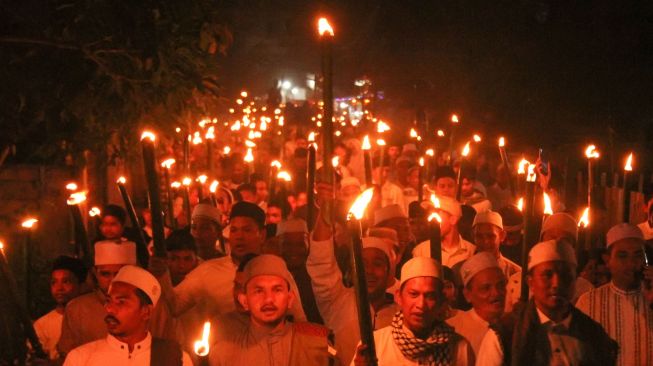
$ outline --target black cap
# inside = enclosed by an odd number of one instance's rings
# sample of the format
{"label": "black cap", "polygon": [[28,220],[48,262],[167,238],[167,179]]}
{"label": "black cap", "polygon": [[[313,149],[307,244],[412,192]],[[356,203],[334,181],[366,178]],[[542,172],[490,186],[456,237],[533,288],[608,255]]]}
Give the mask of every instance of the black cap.
{"label": "black cap", "polygon": [[117,218],[124,227],[126,220],[126,213],[125,209],[120,206],[112,204],[108,204],[110,205],[105,206],[103,210],[101,212],[101,217],[111,216]]}
{"label": "black cap", "polygon": [[409,218],[415,219],[418,218],[426,218],[427,214],[427,212],[418,201],[414,201],[409,204],[408,210],[408,214]]}
{"label": "black cap", "polygon": [[194,238],[191,234],[189,229],[184,229],[174,230],[164,241],[167,251],[186,250],[190,250],[197,253],[197,248],[196,243]]}
{"label": "black cap", "polygon": [[59,270],[67,270],[71,272],[77,278],[79,283],[85,282],[87,275],[87,269],[84,264],[81,260],[73,257],[67,256],[58,256],[54,261],[52,267],[52,271]]}
{"label": "black cap", "polygon": [[235,217],[248,217],[253,219],[257,223],[260,228],[264,227],[266,218],[265,212],[257,205],[249,202],[242,201],[233,205],[231,210],[230,219],[231,221]]}
{"label": "black cap", "polygon": [[436,173],[436,179],[438,179],[448,177],[453,179],[456,180],[457,178],[456,174],[453,169],[449,166],[441,166],[437,168]]}

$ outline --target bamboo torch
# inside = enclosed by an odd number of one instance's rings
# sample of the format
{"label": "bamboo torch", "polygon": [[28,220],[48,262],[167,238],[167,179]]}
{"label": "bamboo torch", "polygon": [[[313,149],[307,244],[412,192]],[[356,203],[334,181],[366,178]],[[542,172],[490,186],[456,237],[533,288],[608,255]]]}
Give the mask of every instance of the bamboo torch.
{"label": "bamboo torch", "polygon": [[309,142],[308,151],[307,184],[307,222],[309,233],[313,228],[315,221],[315,185],[316,163],[316,152],[315,137],[313,131],[309,136],[309,140],[314,142]]}
{"label": "bamboo torch", "polygon": [[526,176],[526,192],[523,207],[524,225],[523,234],[521,263],[522,267],[521,288],[520,301],[526,302],[528,299],[529,290],[527,280],[527,271],[525,270],[528,266],[528,253],[532,245],[536,240],[535,236],[534,209],[534,197],[536,181],[535,164],[528,164],[528,172]]}
{"label": "bamboo torch", "polygon": [[425,161],[424,157],[420,157],[419,159],[418,178],[418,202],[420,202],[423,200],[424,182],[424,167]]}
{"label": "bamboo torch", "polygon": [[90,268],[93,266],[93,259],[91,255],[91,250],[86,228],[83,221],[80,208],[79,206],[86,200],[86,191],[79,191],[71,194],[68,199],[67,202],[72,218],[73,217],[75,237],[75,251],[78,258],[82,259],[85,264]]}
{"label": "bamboo torch", "polygon": [[628,175],[633,169],[632,165],[633,159],[633,153],[630,153],[628,157],[624,166],[623,191],[624,199],[623,197],[624,202],[623,207],[623,222],[630,222],[630,192],[628,189]]}
{"label": "bamboo torch", "polygon": [[428,217],[428,221],[430,229],[430,254],[431,258],[435,260],[440,264],[442,260],[441,243],[441,224],[442,220],[440,216],[437,211],[440,207],[439,199],[432,193],[430,199],[436,211],[435,211]]}
{"label": "bamboo torch", "polygon": [[363,139],[362,146],[363,155],[364,159],[365,179],[367,187],[371,187],[373,183],[372,178],[372,165],[370,152],[371,146],[369,136],[365,135]]}
{"label": "bamboo torch", "polygon": [[183,199],[184,209],[186,213],[187,224],[190,225],[191,223],[191,215],[190,192],[190,186],[193,180],[189,177],[184,177],[181,182],[183,187]]}
{"label": "bamboo torch", "polygon": [[578,239],[576,247],[576,251],[577,257],[582,252],[583,246],[589,247],[588,241],[589,243],[590,238],[587,232],[590,224],[590,210],[587,206],[583,211],[578,221]]}
{"label": "bamboo torch", "polygon": [[[332,52],[334,36],[334,30],[325,17],[318,20],[318,30],[321,49],[321,69],[322,73],[323,105],[323,111],[322,136],[323,140],[322,145],[323,152],[322,177],[323,182],[333,184],[334,182],[334,172],[330,160],[333,153],[334,146],[333,135],[333,65]],[[320,209],[324,212],[320,213],[327,223],[332,224],[334,219],[334,209],[332,203],[330,202]]]}
{"label": "bamboo torch", "polygon": [[270,189],[270,193],[271,197],[275,197],[277,192],[277,175],[282,166],[280,162],[277,160],[275,160],[271,162],[270,167],[270,175],[269,179],[270,183],[269,185]]}
{"label": "bamboo torch", "polygon": [[147,247],[147,243],[143,229],[130,196],[126,188],[126,178],[122,176],[117,179],[116,183],[133,227],[138,233],[136,241],[138,261],[141,266],[146,267],[148,261],[149,253]]}
{"label": "bamboo torch", "polygon": [[465,166],[465,162],[470,152],[470,142],[467,142],[462,151],[462,154],[459,168],[457,178],[457,185],[456,200],[460,202],[462,193],[462,178],[461,180],[463,170]]}
{"label": "bamboo torch", "polygon": [[449,154],[448,159],[449,165],[453,165],[453,152],[455,131],[459,123],[458,115],[454,114],[453,114],[450,119],[452,124],[451,127],[450,133],[449,150]]}
{"label": "bamboo torch", "polygon": [[513,178],[512,169],[509,162],[508,157],[505,146],[505,138],[500,136],[498,143],[500,155],[503,164],[508,175],[508,182],[512,197],[515,198],[517,193],[514,184]]}
{"label": "bamboo torch", "polygon": [[30,305],[32,284],[32,232],[34,228],[38,221],[38,219],[34,218],[28,218],[21,223],[21,227],[25,230],[25,245],[23,251],[23,266],[25,273],[25,291],[26,305],[29,310]]}
{"label": "bamboo torch", "polygon": [[172,158],[168,158],[160,164],[163,169],[164,175],[164,183],[166,187],[167,203],[167,214],[169,221],[170,226],[173,230],[177,230],[177,224],[174,215],[174,196],[172,195],[170,177],[170,170],[172,166],[176,161]]}
{"label": "bamboo torch", "polygon": [[207,130],[205,137],[206,144],[207,150],[207,170],[210,176],[214,176],[213,149],[215,135],[214,131],[215,127],[211,125]]}
{"label": "bamboo torch", "polygon": [[154,144],[156,136],[151,132],[145,131],[141,136],[141,140],[143,155],[145,173],[148,187],[149,203],[152,220],[152,227],[154,252],[154,256],[166,258],[166,253],[164,239],[164,224],[161,205],[159,181],[155,156],[155,148]]}
{"label": "bamboo torch", "polygon": [[194,351],[198,359],[199,366],[209,366],[209,360],[210,346],[209,339],[211,328],[211,323],[207,321],[203,324],[202,338],[194,342]]}
{"label": "bamboo torch", "polygon": [[[591,215],[592,210],[592,206],[591,202],[594,183],[594,172],[593,167],[592,160],[598,159],[600,155],[595,145],[592,144],[587,147],[585,151],[585,155],[587,159],[587,206]],[[592,241],[593,232],[592,231],[592,227],[588,227],[586,235],[586,245],[585,249],[589,249]]]}
{"label": "bamboo torch", "polygon": [[377,359],[373,334],[373,326],[370,311],[370,304],[368,298],[366,277],[362,257],[362,228],[361,221],[365,215],[365,211],[373,196],[374,188],[367,188],[355,201],[349,211],[347,219],[349,229],[352,239],[351,262],[352,274],[356,296],[357,310],[361,340],[361,344],[366,346],[366,350],[372,365],[377,365]]}
{"label": "bamboo torch", "polygon": [[217,180],[213,180],[209,187],[210,197],[211,202],[214,207],[218,207],[217,197],[216,194],[219,183]]}

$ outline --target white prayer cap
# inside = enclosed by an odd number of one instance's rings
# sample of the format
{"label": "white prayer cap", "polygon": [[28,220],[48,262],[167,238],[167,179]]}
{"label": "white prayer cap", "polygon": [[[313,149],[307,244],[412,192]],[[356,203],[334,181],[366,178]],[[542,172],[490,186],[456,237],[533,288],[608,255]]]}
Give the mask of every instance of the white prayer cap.
{"label": "white prayer cap", "polygon": [[548,217],[544,222],[542,226],[541,233],[543,233],[549,230],[556,229],[556,228],[562,231],[571,235],[572,237],[577,239],[578,231],[578,227],[576,219],[572,216],[567,213],[562,212],[558,212]]}
{"label": "white prayer cap", "polygon": [[441,276],[440,266],[438,262],[429,257],[420,256],[418,257],[414,257],[404,264],[401,270],[400,286],[408,280],[418,277],[429,277],[440,278]]}
{"label": "white prayer cap", "polygon": [[374,248],[380,250],[385,254],[388,259],[390,266],[394,265],[396,258],[395,254],[390,243],[386,240],[382,238],[369,236],[362,238],[362,249],[370,248]]}
{"label": "white prayer cap", "polygon": [[359,180],[355,177],[346,177],[342,179],[340,183],[341,189],[342,189],[349,186],[355,186],[360,188],[361,186],[361,184]]}
{"label": "white prayer cap", "polygon": [[461,274],[464,286],[466,286],[471,280],[475,275],[484,270],[490,268],[495,268],[500,269],[499,265],[496,258],[491,253],[485,252],[480,252],[471,257],[464,262],[461,267]]}
{"label": "white prayer cap", "polygon": [[279,222],[277,225],[277,229],[276,234],[277,236],[281,235],[285,233],[308,233],[308,229],[307,224],[304,220],[300,219],[290,219]]}
{"label": "white prayer cap", "polygon": [[212,221],[221,226],[221,211],[217,208],[210,204],[204,203],[198,203],[192,211],[191,220],[198,218],[205,218]]}
{"label": "white prayer cap", "polygon": [[100,241],[95,243],[94,248],[94,262],[95,266],[104,265],[112,265],[116,264],[125,265],[137,265],[136,248],[135,243],[129,241],[119,242],[107,240],[105,241]]}
{"label": "white prayer cap", "polygon": [[473,227],[479,224],[491,224],[503,230],[503,221],[501,216],[499,213],[492,211],[481,212],[477,213],[474,219],[472,227]]}
{"label": "white prayer cap", "polygon": [[[112,281],[111,285],[117,282],[127,283],[143,291],[150,299],[153,305],[156,305],[161,294],[161,287],[157,279],[145,269],[132,265],[126,265],[121,268]],[[110,285],[109,291],[111,291],[111,287]]]}
{"label": "white prayer cap", "polygon": [[395,218],[407,218],[406,214],[405,214],[403,209],[400,205],[396,204],[392,204],[379,209],[374,212],[374,226],[375,226],[387,220]]}
{"label": "white prayer cap", "polygon": [[644,237],[642,232],[640,228],[636,226],[632,225],[628,223],[621,223],[614,226],[607,232],[606,237],[606,243],[608,247],[621,240],[626,239],[636,239],[644,242]]}
{"label": "white prayer cap", "polygon": [[285,261],[281,258],[275,255],[269,254],[262,254],[251,259],[246,265],[243,271],[244,275],[244,283],[246,284],[253,278],[257,276],[266,275],[277,276],[282,278],[287,281],[289,285],[293,282],[291,275],[288,270]]}
{"label": "white prayer cap", "polygon": [[565,241],[548,240],[548,241],[541,242],[532,247],[528,256],[528,269],[529,271],[534,267],[542,263],[552,261],[564,261],[576,267],[577,261],[573,247]]}
{"label": "white prayer cap", "polygon": [[460,203],[454,199],[450,197],[442,196],[438,196],[440,206],[440,210],[444,211],[455,217],[462,217],[462,211]]}
{"label": "white prayer cap", "polygon": [[480,181],[476,180],[473,185],[473,190],[478,192],[482,194],[483,197],[487,197],[487,191],[485,187]]}

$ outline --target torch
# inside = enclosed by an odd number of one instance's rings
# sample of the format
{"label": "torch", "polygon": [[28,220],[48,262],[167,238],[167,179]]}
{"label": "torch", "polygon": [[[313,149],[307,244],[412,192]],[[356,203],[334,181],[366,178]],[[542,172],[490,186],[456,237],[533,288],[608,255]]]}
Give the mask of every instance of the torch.
{"label": "torch", "polygon": [[211,323],[207,321],[203,326],[202,338],[194,342],[194,351],[198,358],[199,366],[209,366],[209,358],[210,348],[209,339],[211,327]]}
{"label": "torch", "polygon": [[[334,182],[334,175],[333,168],[329,160],[333,153],[334,144],[333,139],[333,77],[332,68],[333,64],[332,53],[334,34],[333,29],[326,18],[320,18],[318,21],[318,28],[321,50],[322,89],[323,89],[323,122],[322,126],[323,130],[322,135],[323,141],[322,145],[323,151],[322,178],[323,182],[333,184]],[[330,225],[333,221],[334,209],[330,201],[322,208],[322,216]]]}
{"label": "torch", "polygon": [[68,198],[67,203],[74,222],[75,251],[78,258],[82,259],[87,266],[91,268],[93,264],[93,259],[91,255],[91,250],[89,241],[82,217],[79,205],[86,200],[86,191],[72,193]]}
{"label": "torch", "polygon": [[150,211],[152,218],[152,231],[154,251],[154,256],[165,258],[166,254],[164,239],[164,225],[161,206],[159,180],[157,170],[154,147],[155,136],[152,132],[146,131],[141,136],[141,140],[145,172],[148,188]]}
{"label": "torch", "polygon": [[543,194],[544,211],[543,209],[542,225],[543,225],[547,217],[548,217],[553,214],[552,205],[551,200],[549,196],[545,191]]}
{"label": "torch", "polygon": [[365,177],[366,185],[367,187],[371,187],[373,183],[372,178],[372,165],[370,153],[371,146],[369,136],[365,135],[363,139],[362,148],[364,160]]}
{"label": "torch", "polygon": [[418,202],[421,202],[423,198],[423,193],[424,179],[423,174],[424,176],[424,171],[423,173],[425,161],[423,157],[419,158],[418,179]]}
{"label": "torch", "polygon": [[245,183],[249,183],[250,181],[251,165],[254,160],[252,149],[251,147],[248,147],[247,152],[243,159],[245,163]]}
{"label": "torch", "polygon": [[207,148],[207,170],[210,176],[214,176],[213,152],[213,147],[215,136],[214,130],[214,126],[210,126],[207,131],[205,135],[206,144]]}
{"label": "torch", "polygon": [[218,207],[218,204],[216,194],[219,183],[217,180],[213,180],[209,188],[210,194],[210,198],[211,202],[214,207]]}
{"label": "torch", "polygon": [[21,227],[25,230],[25,244],[23,252],[23,267],[25,271],[25,290],[26,304],[29,309],[30,302],[31,297],[32,279],[32,270],[31,266],[32,258],[32,230],[39,219],[33,218],[28,218],[21,223]]}
{"label": "torch", "polygon": [[[382,170],[385,164],[385,156],[386,142],[384,139],[380,138],[376,140],[377,146],[381,147],[380,148],[380,157],[379,166],[380,166]],[[381,183],[380,178],[379,176],[379,184]]]}
{"label": "torch", "polygon": [[167,159],[161,163],[161,167],[164,168],[164,183],[166,187],[167,201],[167,206],[169,222],[171,228],[176,229],[177,225],[174,215],[174,209],[173,202],[174,198],[171,191],[170,174],[170,170],[172,166],[176,161],[172,158]]}
{"label": "torch", "polygon": [[461,180],[462,175],[461,175],[465,166],[465,162],[468,155],[469,155],[470,149],[470,142],[467,142],[462,151],[462,155],[461,157],[460,164],[457,177],[457,185],[456,200],[460,202],[461,201],[462,189],[462,178]]}
{"label": "torch", "polygon": [[277,179],[282,180],[283,182],[281,189],[280,194],[284,201],[287,200],[288,191],[289,185],[291,181],[292,180],[290,175],[287,171],[283,170],[281,170],[277,175]]}
{"label": "torch", "polygon": [[373,196],[374,188],[367,188],[355,201],[349,211],[347,219],[348,223],[348,227],[352,238],[351,262],[352,275],[356,296],[356,300],[361,340],[361,344],[365,346],[372,365],[377,365],[377,361],[371,316],[370,311],[370,304],[368,298],[366,277],[362,257],[362,228],[361,221],[364,217],[366,208]]}
{"label": "torch", "polygon": [[512,170],[510,166],[505,146],[505,138],[500,136],[498,143],[501,160],[503,164],[508,175],[508,181],[511,193],[513,198],[516,197],[516,192],[513,180]]}
{"label": "torch", "polygon": [[576,248],[576,252],[577,256],[582,252],[583,245],[588,248],[589,246],[590,237],[587,231],[590,224],[590,208],[586,207],[583,211],[578,221],[578,240]]}
{"label": "torch", "polygon": [[[585,151],[585,155],[587,159],[587,206],[589,209],[591,215],[592,207],[591,202],[594,183],[594,176],[592,160],[599,158],[599,153],[595,145],[592,144],[587,147]],[[592,228],[590,227],[587,232],[586,241],[586,249],[589,249],[589,245],[591,244],[592,232]]]}
{"label": "torch", "polygon": [[426,173],[425,171],[426,181],[428,185],[431,181],[432,183],[433,175],[433,170],[435,154],[435,149],[431,148],[430,148],[425,151],[425,154],[429,157],[426,162]]}
{"label": "torch", "polygon": [[526,176],[526,192],[523,207],[524,225],[523,234],[521,264],[522,265],[521,290],[520,301],[527,302],[529,291],[527,281],[527,273],[526,269],[528,265],[528,254],[531,244],[537,240],[533,238],[535,233],[534,216],[534,197],[536,181],[535,165],[529,163],[528,168],[528,172]]}
{"label": "torch", "polygon": [[452,165],[453,159],[453,152],[454,140],[455,130],[459,123],[458,115],[454,114],[451,117],[450,121],[451,119],[452,126],[450,132],[449,150],[449,154],[448,161],[449,159],[449,164]]}
{"label": "torch", "polygon": [[89,211],[89,215],[92,219],[93,228],[92,232],[94,237],[99,233],[99,229],[101,224],[101,211],[98,207],[94,206]]}
{"label": "torch", "polygon": [[[309,233],[313,228],[315,221],[315,185],[316,163],[316,147],[314,142],[311,142],[308,147],[308,156],[307,179],[307,222]],[[314,141],[314,133],[311,132],[312,140]],[[311,136],[309,136],[309,141],[311,140]]]}
{"label": "torch", "polygon": [[187,225],[191,225],[191,215],[190,192],[190,185],[192,181],[192,179],[188,177],[185,177],[182,179],[184,208],[186,212]]}
{"label": "torch", "polygon": [[187,134],[187,135],[183,142],[183,167],[184,173],[188,174],[190,171],[190,144],[192,140],[192,136],[191,134]]}
{"label": "torch", "polygon": [[[435,260],[440,264],[442,260],[441,245],[441,224],[442,220],[439,214],[436,212],[434,212],[428,217],[428,221],[430,229],[430,254],[431,258]],[[431,194],[431,201],[436,210],[437,211],[440,207],[439,199],[433,194]]]}
{"label": "torch", "polygon": [[520,194],[523,194],[525,182],[526,182],[525,176],[529,165],[530,165],[530,162],[524,158],[521,158],[523,159],[519,162],[518,169],[518,187],[517,187]]}
{"label": "torch", "polygon": [[276,194],[277,186],[276,187],[277,175],[278,173],[281,168],[281,163],[277,160],[275,160],[271,162],[270,167],[270,178],[269,176],[270,184],[269,183],[270,190],[270,194],[273,198]]}
{"label": "torch", "polygon": [[147,249],[147,242],[144,234],[143,229],[130,196],[125,187],[126,181],[126,177],[122,176],[117,179],[116,183],[133,227],[138,233],[136,240],[138,261],[141,266],[145,267],[148,261],[149,253]]}
{"label": "torch", "polygon": [[630,192],[628,189],[628,185],[627,180],[629,172],[632,172],[633,168],[632,165],[633,157],[633,153],[630,153],[628,157],[624,166],[623,192],[624,197],[623,212],[623,222],[630,222]]}
{"label": "torch", "polygon": [[202,174],[196,178],[196,181],[197,185],[196,185],[198,192],[198,199],[200,203],[203,199],[204,195],[204,188],[208,178],[206,175]]}

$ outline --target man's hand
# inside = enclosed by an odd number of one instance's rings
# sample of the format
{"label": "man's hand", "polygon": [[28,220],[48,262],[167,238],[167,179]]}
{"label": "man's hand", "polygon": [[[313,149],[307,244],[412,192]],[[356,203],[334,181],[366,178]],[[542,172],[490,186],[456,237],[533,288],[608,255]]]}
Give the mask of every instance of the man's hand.
{"label": "man's hand", "polygon": [[548,166],[548,170],[547,175],[543,174],[544,165],[539,156],[536,162],[536,172],[538,176],[538,181],[541,188],[545,193],[548,189],[551,177],[551,167],[549,163]]}
{"label": "man's hand", "polygon": [[151,256],[149,259],[148,269],[154,276],[158,278],[162,276],[166,273],[168,269],[167,264],[167,259],[165,258],[155,256]]}
{"label": "man's hand", "polygon": [[[323,210],[319,211],[312,234],[312,239],[316,241],[322,241],[330,239],[333,236],[331,227],[332,226],[325,222],[322,216]],[[326,202],[330,202],[335,200],[333,185],[328,183],[318,182],[316,185],[316,199],[318,206],[323,206]]]}

